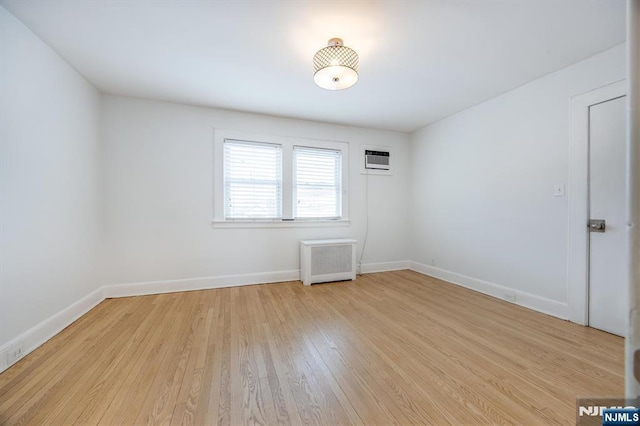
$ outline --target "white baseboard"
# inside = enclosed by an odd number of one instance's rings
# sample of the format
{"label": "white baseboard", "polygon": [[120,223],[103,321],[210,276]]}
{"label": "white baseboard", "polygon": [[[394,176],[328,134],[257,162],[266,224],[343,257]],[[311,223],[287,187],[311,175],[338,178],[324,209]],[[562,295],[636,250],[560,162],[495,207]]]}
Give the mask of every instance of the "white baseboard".
{"label": "white baseboard", "polygon": [[390,271],[405,270],[409,268],[411,262],[407,260],[403,261],[398,261],[386,262],[372,263],[362,264],[360,267],[360,273],[362,274],[384,272]]}
{"label": "white baseboard", "polygon": [[[207,277],[175,280],[129,283],[105,286],[105,298],[112,298],[136,296],[186,291],[222,288],[258,284],[295,281],[300,279],[300,270],[286,270],[280,271]],[[370,273],[408,269],[410,261],[395,261],[387,262],[363,264],[361,268],[364,273]]]}
{"label": "white baseboard", "polygon": [[[568,303],[563,303],[492,283],[432,266],[416,262],[410,262],[410,269],[417,272],[430,276],[476,291],[550,315],[559,318],[567,320],[569,317],[569,308]],[[511,301],[507,296],[512,297]]]}
{"label": "white baseboard", "polygon": [[[0,347],[0,373],[12,365],[50,339],[90,310],[104,300],[104,287],[101,287],[61,311],[57,313],[16,337]],[[17,350],[21,350],[20,355],[13,359],[12,354]]]}
{"label": "white baseboard", "polygon": [[186,291],[201,290],[258,284],[300,280],[300,270],[289,270],[282,271],[207,277],[176,280],[170,280],[130,283],[111,285],[105,287],[105,298],[114,298],[157,294]]}

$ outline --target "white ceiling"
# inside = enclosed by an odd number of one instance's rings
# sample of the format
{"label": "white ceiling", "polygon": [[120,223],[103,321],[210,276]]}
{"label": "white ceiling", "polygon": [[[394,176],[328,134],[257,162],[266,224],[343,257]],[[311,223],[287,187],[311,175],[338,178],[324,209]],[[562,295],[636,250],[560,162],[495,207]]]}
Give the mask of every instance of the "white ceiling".
{"label": "white ceiling", "polygon": [[[375,128],[411,131],[625,41],[625,0],[548,0],[294,1],[84,0],[1,0],[3,5],[103,92]],[[312,75],[312,56],[332,37],[340,37],[360,55],[360,81],[350,89],[333,93],[314,86]]]}

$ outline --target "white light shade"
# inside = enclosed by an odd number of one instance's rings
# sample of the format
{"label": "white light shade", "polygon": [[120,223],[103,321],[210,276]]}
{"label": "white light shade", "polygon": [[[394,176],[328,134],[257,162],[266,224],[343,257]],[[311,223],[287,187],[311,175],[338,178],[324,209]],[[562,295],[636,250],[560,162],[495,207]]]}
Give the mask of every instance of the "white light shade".
{"label": "white light shade", "polygon": [[358,80],[358,63],[359,59],[357,53],[348,47],[343,46],[342,40],[338,38],[334,38],[329,41],[328,46],[318,51],[314,56],[314,82],[319,86],[325,89],[332,90],[340,90],[348,88],[354,85]]}
{"label": "white light shade", "polygon": [[356,71],[346,66],[335,65],[323,68],[317,71],[314,76],[314,82],[319,86],[325,89],[332,90],[339,90],[348,88],[354,85],[358,79],[358,75]]}

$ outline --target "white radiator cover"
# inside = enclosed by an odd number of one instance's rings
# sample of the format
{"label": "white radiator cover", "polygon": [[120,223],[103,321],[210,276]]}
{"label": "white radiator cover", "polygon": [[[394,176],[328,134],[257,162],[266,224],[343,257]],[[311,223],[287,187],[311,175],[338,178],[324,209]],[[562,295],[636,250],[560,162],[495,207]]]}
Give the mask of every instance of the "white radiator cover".
{"label": "white radiator cover", "polygon": [[350,239],[327,239],[325,240],[304,240],[300,242],[301,281],[306,285],[318,283],[356,279],[356,240]]}

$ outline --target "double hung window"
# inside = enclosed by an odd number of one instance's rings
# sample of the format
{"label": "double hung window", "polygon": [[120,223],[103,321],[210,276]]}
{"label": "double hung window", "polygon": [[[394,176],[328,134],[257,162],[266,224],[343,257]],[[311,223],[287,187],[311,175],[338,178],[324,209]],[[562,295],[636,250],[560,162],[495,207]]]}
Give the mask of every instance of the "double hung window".
{"label": "double hung window", "polygon": [[342,151],[295,146],[293,152],[294,171],[293,176],[293,215],[295,219],[340,219],[342,214]]}
{"label": "double hung window", "polygon": [[249,142],[233,140],[225,140],[224,145],[224,219],[276,219],[282,217],[282,146],[274,144]]}
{"label": "double hung window", "polygon": [[312,227],[314,222],[347,222],[346,185],[347,143],[340,142],[285,138],[239,137],[230,132],[222,132],[216,135],[215,153],[214,224],[227,223],[270,223],[279,222],[291,224],[295,222],[305,223]]}

